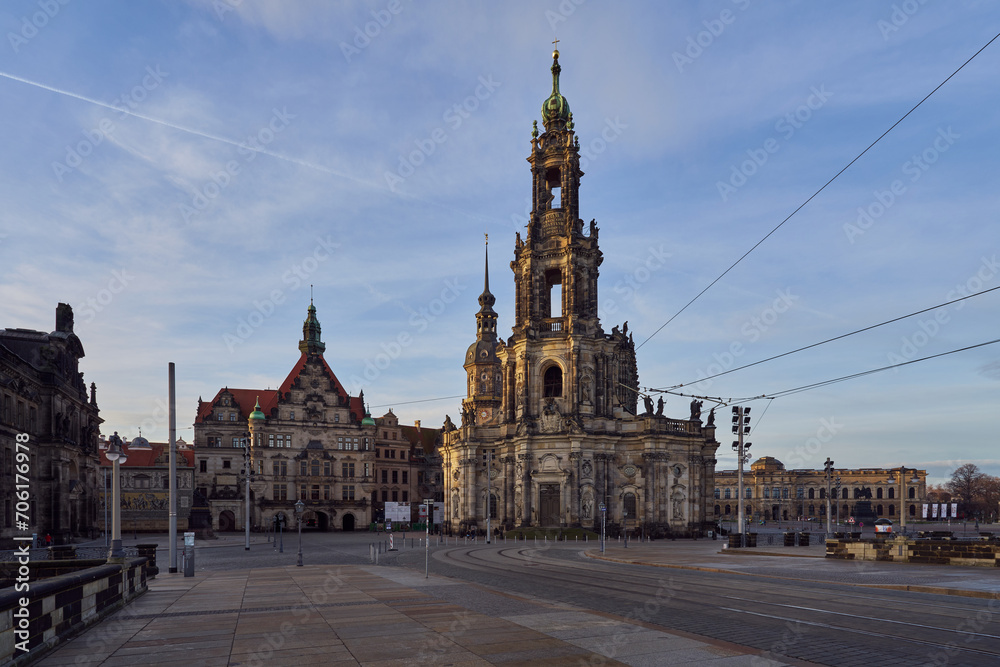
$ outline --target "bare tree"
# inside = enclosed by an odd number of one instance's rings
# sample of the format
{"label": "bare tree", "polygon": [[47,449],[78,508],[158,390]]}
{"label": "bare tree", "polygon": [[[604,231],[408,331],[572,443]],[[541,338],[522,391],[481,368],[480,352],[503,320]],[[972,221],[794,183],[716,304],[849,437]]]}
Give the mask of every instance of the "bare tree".
{"label": "bare tree", "polygon": [[975,502],[982,494],[984,481],[987,476],[974,464],[969,463],[961,466],[953,472],[950,480],[945,487],[964,504],[964,508],[967,512],[974,509]]}

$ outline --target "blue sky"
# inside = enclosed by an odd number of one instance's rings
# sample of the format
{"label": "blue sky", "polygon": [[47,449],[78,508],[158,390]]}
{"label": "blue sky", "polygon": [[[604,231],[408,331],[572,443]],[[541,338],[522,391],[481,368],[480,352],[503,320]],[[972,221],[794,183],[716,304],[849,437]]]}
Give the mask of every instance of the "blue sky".
{"label": "blue sky", "polygon": [[[352,392],[362,385],[376,415],[391,407],[404,421],[436,425],[459,412],[459,399],[410,403],[464,393],[462,354],[474,337],[485,231],[490,234],[492,280],[502,332],[511,326],[513,233],[522,228],[531,184],[527,164],[531,126],[551,88],[551,41],[560,38],[563,93],[570,103],[585,158],[580,215],[602,228],[601,316],[606,330],[627,320],[638,345],[998,33],[1000,8],[990,2],[587,2],[421,3],[404,0],[359,3],[210,0],[155,2],[11,0],[0,10],[0,102],[5,140],[0,159],[0,326],[52,330],[56,302],[73,304],[87,382],[96,381],[106,430],[164,440],[167,363],[177,363],[179,435],[189,440],[198,397],[211,398],[221,386],[275,388],[295,363],[312,283],[330,365]],[[672,387],[1000,284],[997,165],[1000,148],[1000,39],[985,50],[714,286],[638,350],[641,387]],[[790,467],[819,468],[828,455],[841,467],[919,465],[937,482],[966,461],[1000,475],[995,419],[1000,376],[1000,344],[776,399],[754,402],[753,456],[774,455]],[[725,398],[759,396],[996,339],[997,292],[703,383],[693,393]],[[729,435],[720,429],[719,467],[735,467]],[[686,418],[689,398],[667,397],[667,415]]]}

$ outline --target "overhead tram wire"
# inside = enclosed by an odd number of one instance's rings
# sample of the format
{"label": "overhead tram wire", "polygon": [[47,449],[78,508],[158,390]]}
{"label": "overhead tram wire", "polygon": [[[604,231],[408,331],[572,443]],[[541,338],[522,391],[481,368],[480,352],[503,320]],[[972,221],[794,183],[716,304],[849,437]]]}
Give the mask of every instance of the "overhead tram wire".
{"label": "overhead tram wire", "polygon": [[418,403],[433,402],[445,400],[450,400],[458,398],[467,398],[463,395],[455,395],[457,396],[440,397],[425,399],[421,399],[403,402],[388,403],[369,406],[370,408],[391,407],[402,405],[414,404]]}
{"label": "overhead tram wire", "polygon": [[998,343],[1000,343],[1000,338],[993,340],[948,351],[900,363],[864,371],[836,378],[776,392],[762,395],[737,399],[733,402],[745,402],[753,400],[772,399],[781,398],[798,393],[849,380],[929,360]]}
{"label": "overhead tram wire", "polygon": [[711,375],[692,382],[670,386],[660,391],[670,390],[690,385],[696,385],[701,382],[780,358],[854,335],[868,331],[921,314],[1000,289],[999,286],[971,294],[905,315],[847,333],[783,353]]}
{"label": "overhead tram wire", "polygon": [[918,108],[938,90],[991,44],[1000,37],[999,32],[953,72],[853,159],[769,232],[679,310],[640,344],[635,348],[638,350],[681,314],[700,297],[718,282],[797,213],[831,184],[835,180],[871,149],[883,138]]}

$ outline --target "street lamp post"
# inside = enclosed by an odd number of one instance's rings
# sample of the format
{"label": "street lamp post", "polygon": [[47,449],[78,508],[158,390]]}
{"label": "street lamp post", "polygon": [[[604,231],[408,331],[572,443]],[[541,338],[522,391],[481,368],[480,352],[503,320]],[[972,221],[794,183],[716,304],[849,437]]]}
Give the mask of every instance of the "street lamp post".
{"label": "street lamp post", "polygon": [[601,513],[601,541],[600,550],[602,554],[605,552],[605,545],[606,537],[605,539],[606,519],[606,511],[607,509],[605,503],[601,502],[599,506],[599,510]]}
{"label": "street lamp post", "polygon": [[119,559],[124,558],[124,552],[122,548],[121,527],[121,509],[119,465],[127,462],[127,454],[124,449],[122,440],[116,431],[111,438],[106,457],[113,463],[112,503],[112,525],[111,546],[108,559]]}
{"label": "street lamp post", "polygon": [[250,551],[250,483],[252,475],[251,444],[251,434],[245,432],[242,442],[244,449],[244,458],[245,496],[245,511],[244,515],[245,533],[245,551]]}
{"label": "street lamp post", "polygon": [[425,499],[424,503],[426,507],[426,515],[425,526],[426,530],[425,547],[425,579],[429,577],[429,534],[430,526],[433,516],[433,499]]}
{"label": "street lamp post", "polygon": [[824,464],[827,489],[826,490],[827,499],[826,516],[826,532],[829,536],[831,532],[831,481],[834,462],[828,457]]}
{"label": "street lamp post", "polygon": [[305,505],[300,498],[295,505],[295,509],[298,527],[298,555],[297,566],[303,566],[303,560],[301,536],[302,517]]}
{"label": "street lamp post", "polygon": [[623,517],[624,539],[624,548],[628,549],[628,534],[627,519],[628,515],[627,511],[623,511]]}

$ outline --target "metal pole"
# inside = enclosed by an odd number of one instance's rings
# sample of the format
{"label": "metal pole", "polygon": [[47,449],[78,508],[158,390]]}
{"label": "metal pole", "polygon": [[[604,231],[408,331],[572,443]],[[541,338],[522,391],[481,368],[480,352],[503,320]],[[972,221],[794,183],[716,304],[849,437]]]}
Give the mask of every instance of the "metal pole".
{"label": "metal pole", "polygon": [[169,573],[177,573],[177,460],[176,437],[176,408],[175,385],[175,364],[171,361],[168,366],[169,454],[169,533],[168,537],[169,547]]}
{"label": "metal pole", "polygon": [[104,472],[104,530],[106,545],[105,543],[106,548],[110,546],[110,534],[108,522],[108,485],[109,483],[108,474],[110,470],[106,468]]}
{"label": "metal pole", "polygon": [[433,507],[433,500],[429,501],[425,500],[426,511],[427,515],[425,521],[426,534],[425,545],[425,579],[429,577],[429,529],[432,517]]}
{"label": "metal pole", "polygon": [[252,461],[251,462],[252,440],[252,434],[243,437],[243,442],[245,450],[244,464],[245,486],[245,514],[244,518],[245,528],[245,551],[250,551],[250,480]]}
{"label": "metal pole", "polygon": [[743,422],[744,408],[739,406],[738,411],[739,420],[738,427],[738,514],[740,541],[741,548],[746,546],[744,508],[743,500],[744,492],[743,472],[744,454],[744,433]]}
{"label": "metal pole", "polygon": [[829,536],[831,532],[831,501],[830,497],[831,487],[831,480],[833,461],[828,457],[825,463],[825,467],[827,487],[826,492],[827,497],[826,518],[826,532]]}
{"label": "metal pole", "polygon": [[901,534],[905,535],[906,524],[905,505],[905,480],[906,468],[901,466],[900,469],[900,506],[901,510],[900,515],[900,528]]}
{"label": "metal pole", "polygon": [[301,530],[302,522],[301,513],[299,513],[297,521],[298,527],[298,555],[297,566],[303,566],[302,542],[301,541]]}
{"label": "metal pole", "polygon": [[112,510],[112,528],[111,557],[115,558],[119,558],[123,556],[121,533],[120,487],[119,462],[117,458],[113,463],[112,500],[113,505]]}

